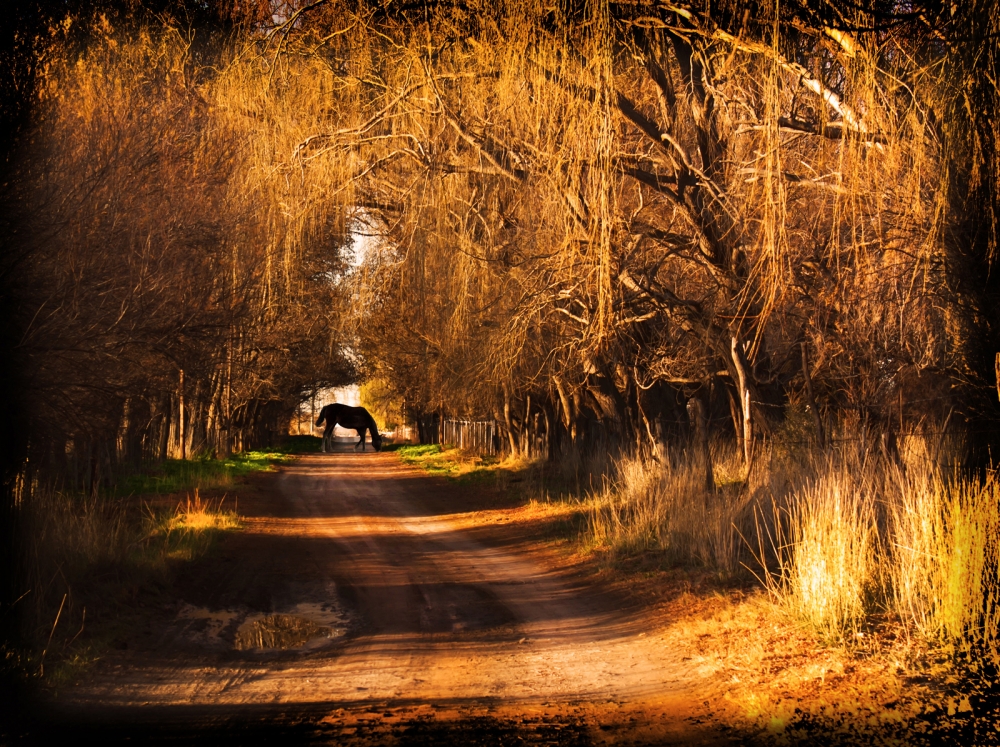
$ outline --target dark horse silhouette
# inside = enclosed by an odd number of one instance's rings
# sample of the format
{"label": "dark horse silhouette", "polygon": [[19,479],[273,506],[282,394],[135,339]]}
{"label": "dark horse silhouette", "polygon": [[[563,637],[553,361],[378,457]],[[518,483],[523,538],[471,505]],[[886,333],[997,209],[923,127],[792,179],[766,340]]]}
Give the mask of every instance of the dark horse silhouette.
{"label": "dark horse silhouette", "polygon": [[332,438],[335,426],[339,425],[345,428],[354,429],[359,433],[360,439],[355,449],[359,447],[364,450],[366,431],[371,433],[373,447],[376,451],[380,450],[382,442],[376,423],[368,411],[362,407],[354,407],[338,403],[323,406],[316,424],[317,428],[326,420],[326,426],[323,437],[323,451],[327,452],[328,442],[332,450]]}

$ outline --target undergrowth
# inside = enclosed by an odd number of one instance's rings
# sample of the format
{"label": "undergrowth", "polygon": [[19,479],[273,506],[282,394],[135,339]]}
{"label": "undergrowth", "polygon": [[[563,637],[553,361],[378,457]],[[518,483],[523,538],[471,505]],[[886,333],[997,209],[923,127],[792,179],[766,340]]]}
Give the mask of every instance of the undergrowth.
{"label": "undergrowth", "polygon": [[[177,566],[208,554],[221,533],[240,529],[240,519],[227,492],[237,487],[249,474],[273,469],[274,465],[293,459],[291,453],[312,450],[320,439],[290,439],[281,448],[237,454],[227,459],[170,460],[119,481],[115,488],[90,495],[36,487],[22,506],[25,536],[31,537],[30,555],[25,559],[30,586],[19,603],[29,649],[4,652],[6,666],[50,688],[62,685],[127,635],[129,627],[168,590]],[[202,497],[203,490],[222,495],[208,499]]]}

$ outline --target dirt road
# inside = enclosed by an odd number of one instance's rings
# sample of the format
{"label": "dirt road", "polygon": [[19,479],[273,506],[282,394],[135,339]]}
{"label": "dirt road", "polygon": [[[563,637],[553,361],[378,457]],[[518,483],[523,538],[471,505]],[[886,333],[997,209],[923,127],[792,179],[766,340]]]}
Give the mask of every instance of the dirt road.
{"label": "dirt road", "polygon": [[641,608],[582,579],[563,558],[505,526],[504,517],[473,487],[457,486],[401,464],[394,453],[342,453],[307,456],[280,470],[253,499],[241,498],[240,512],[248,517],[245,531],[226,538],[217,552],[188,571],[178,585],[179,602],[163,610],[163,621],[139,632],[85,680],[59,694],[59,712],[75,726],[157,734],[167,741],[205,734],[238,735],[269,729],[307,739],[345,744],[487,744],[725,744],[726,733],[711,726],[699,693],[714,673],[666,643]]}

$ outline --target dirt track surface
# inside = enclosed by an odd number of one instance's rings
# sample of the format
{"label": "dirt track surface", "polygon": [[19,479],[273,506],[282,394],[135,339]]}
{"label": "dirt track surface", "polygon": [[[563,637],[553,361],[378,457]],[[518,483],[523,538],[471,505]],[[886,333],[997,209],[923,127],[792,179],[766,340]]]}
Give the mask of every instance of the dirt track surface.
{"label": "dirt track surface", "polygon": [[[304,457],[270,478],[257,497],[238,506],[247,519],[246,530],[226,538],[219,550],[189,570],[178,586],[181,600],[125,649],[104,660],[90,678],[59,694],[57,711],[76,728],[99,727],[106,734],[157,736],[168,741],[210,735],[242,737],[270,730],[302,739],[341,744],[721,744],[727,733],[714,727],[698,694],[713,676],[710,670],[700,671],[684,650],[671,649],[642,610],[585,579],[544,544],[504,530],[504,512],[490,509],[474,487],[454,485],[401,464],[395,454],[347,452]],[[289,648],[237,648],[236,642],[254,621],[274,612],[319,624],[325,632]]]}

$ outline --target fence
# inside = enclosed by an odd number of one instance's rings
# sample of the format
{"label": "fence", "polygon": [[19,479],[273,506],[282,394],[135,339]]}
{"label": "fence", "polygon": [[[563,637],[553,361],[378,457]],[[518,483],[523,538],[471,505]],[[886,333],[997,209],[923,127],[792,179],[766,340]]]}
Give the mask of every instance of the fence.
{"label": "fence", "polygon": [[497,422],[492,421],[443,420],[441,443],[453,444],[464,450],[484,455],[498,455],[500,444]]}

